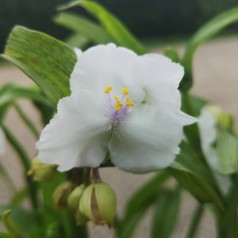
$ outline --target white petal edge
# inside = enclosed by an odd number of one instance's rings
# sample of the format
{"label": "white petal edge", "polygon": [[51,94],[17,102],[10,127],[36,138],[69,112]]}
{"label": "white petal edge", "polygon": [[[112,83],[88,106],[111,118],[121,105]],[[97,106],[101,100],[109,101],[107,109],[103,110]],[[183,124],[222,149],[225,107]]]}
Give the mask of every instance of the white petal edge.
{"label": "white petal edge", "polygon": [[56,115],[44,129],[38,142],[37,143],[37,148],[39,151],[39,158],[42,162],[50,164],[57,164],[60,171],[65,171],[75,167],[98,167],[105,157],[106,153],[108,119],[105,117],[103,105],[98,103],[92,93],[88,91],[82,90],[79,94],[61,99],[58,104],[58,111]]}
{"label": "white petal edge", "polygon": [[138,109],[122,124],[118,135],[115,135],[109,142],[109,150],[112,162],[118,167],[124,170],[135,173],[144,173],[161,169],[168,167],[175,159],[176,154],[180,152],[178,146],[183,137],[182,126],[178,119],[166,113],[160,111],[153,106],[145,105]]}

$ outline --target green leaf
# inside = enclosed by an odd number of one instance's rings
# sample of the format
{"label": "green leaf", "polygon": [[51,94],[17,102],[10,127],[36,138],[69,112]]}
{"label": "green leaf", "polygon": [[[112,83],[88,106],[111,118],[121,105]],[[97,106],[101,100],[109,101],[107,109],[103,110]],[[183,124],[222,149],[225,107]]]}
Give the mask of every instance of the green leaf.
{"label": "green leaf", "polygon": [[153,202],[155,200],[159,190],[160,186],[170,177],[168,173],[166,172],[160,172],[156,175],[135,192],[129,200],[126,207],[126,212],[125,216],[129,216],[138,210],[145,206],[147,206]]}
{"label": "green leaf", "polygon": [[11,200],[11,203],[17,205],[17,204],[21,204],[23,200],[25,200],[27,198],[28,194],[28,189],[25,187],[19,190],[20,191],[15,192]]}
{"label": "green leaf", "polygon": [[12,212],[9,210],[7,210],[3,212],[3,218],[2,216],[3,223],[8,232],[14,237],[21,238],[27,238],[26,234],[24,234],[26,233],[22,231],[24,230],[21,230],[12,218],[11,215]]}
{"label": "green leaf", "polygon": [[232,134],[227,131],[221,129],[218,135],[217,147],[218,155],[218,163],[219,169],[222,174],[227,175],[234,173],[238,171],[238,137]]}
{"label": "green leaf", "polygon": [[82,49],[84,49],[89,42],[89,40],[85,37],[80,34],[75,33],[71,34],[69,37],[68,36],[65,40],[66,43],[72,47],[76,47]]}
{"label": "green leaf", "polygon": [[17,100],[21,98],[25,98],[33,100],[52,108],[52,105],[48,100],[42,93],[39,88],[35,86],[31,87],[25,87],[19,86],[15,84],[6,84],[1,88],[0,95],[0,121],[2,120],[6,112],[15,102]]}
{"label": "green leaf", "polygon": [[169,191],[168,189],[161,193],[160,194],[155,205],[154,214],[152,222],[151,233],[151,238],[168,238],[172,234],[175,227],[178,216],[179,210],[180,198],[179,200],[180,194],[180,190],[178,189]]}
{"label": "green leaf", "polygon": [[84,37],[85,37],[96,44],[103,44],[107,43],[112,42],[112,38],[106,33],[104,29],[92,21],[85,18],[81,16],[77,16],[76,14],[70,13],[61,13],[54,17],[54,21],[58,24]]}
{"label": "green leaf", "polygon": [[164,53],[164,55],[171,59],[173,62],[180,62],[180,57],[176,49],[171,47],[169,47],[165,49],[163,53]]}
{"label": "green leaf", "polygon": [[0,238],[13,238],[13,237],[6,233],[4,233],[0,232]]}
{"label": "green leaf", "polygon": [[112,38],[116,44],[126,47],[134,51],[139,54],[145,54],[147,51],[136,39],[129,31],[117,18],[107,11],[107,10],[97,3],[92,1],[85,1],[81,0],[79,1],[75,1],[65,5],[60,8],[61,9],[67,9],[78,5],[82,7],[95,17],[100,22],[102,26],[105,30]]}
{"label": "green leaf", "polygon": [[199,45],[216,35],[226,27],[237,21],[238,21],[238,8],[234,8],[232,9],[220,14],[206,24],[198,30],[196,34],[195,34],[187,45],[185,53],[183,58],[182,63],[185,68],[185,75],[180,85],[181,90],[183,91],[187,91],[191,87],[193,83],[192,66],[192,60],[195,52]]}
{"label": "green leaf", "polygon": [[14,64],[34,81],[38,84],[43,91],[53,104],[56,105],[59,99],[70,94],[69,83],[70,75],[76,62],[76,56],[71,48],[62,42],[55,39],[45,34],[22,27],[16,26],[13,30],[7,42],[7,45],[4,54],[0,56]]}
{"label": "green leaf", "polygon": [[141,220],[147,210],[147,207],[144,207],[139,210],[132,214],[131,213],[130,219],[123,220],[123,221],[119,226],[117,229],[117,238],[131,238],[135,229],[137,225]]}
{"label": "green leaf", "polygon": [[7,171],[2,163],[0,163],[0,176],[3,182],[4,181],[8,187],[9,188],[13,191],[15,192],[16,191],[16,187],[9,174],[8,171]]}
{"label": "green leaf", "polygon": [[177,156],[176,160],[168,170],[175,179],[185,188],[201,202],[212,202],[222,209],[223,209],[223,201],[212,173],[193,152],[190,146],[183,141],[180,146],[181,150],[180,154]]}
{"label": "green leaf", "polygon": [[14,103],[14,107],[19,116],[25,124],[31,131],[36,138],[37,140],[39,137],[39,133],[36,127],[33,122],[28,116],[17,103]]}

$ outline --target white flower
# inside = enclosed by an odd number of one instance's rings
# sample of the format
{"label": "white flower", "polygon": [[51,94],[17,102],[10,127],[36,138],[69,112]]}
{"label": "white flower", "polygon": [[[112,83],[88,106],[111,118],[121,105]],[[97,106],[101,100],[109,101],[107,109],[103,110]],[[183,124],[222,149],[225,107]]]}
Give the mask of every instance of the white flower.
{"label": "white flower", "polygon": [[217,119],[214,114],[214,109],[219,110],[222,112],[220,108],[213,106],[206,106],[201,110],[201,114],[198,121],[198,125],[200,133],[202,150],[206,158],[209,165],[212,170],[216,180],[218,183],[218,185],[223,192],[227,192],[229,187],[231,183],[229,177],[221,175],[219,172],[217,151],[215,145],[217,138],[217,123],[218,123]]}
{"label": "white flower", "polygon": [[78,60],[71,75],[70,81],[71,95],[60,100],[58,104],[58,111],[56,115],[44,129],[37,144],[40,160],[45,163],[57,164],[60,171],[65,171],[75,167],[98,167],[104,160],[108,151],[113,162],[118,167],[124,170],[134,172],[148,172],[164,168],[170,165],[179,151],[179,145],[183,136],[183,126],[193,123],[195,119],[180,111],[181,99],[177,88],[184,74],[183,68],[162,55],[150,54],[139,56],[125,48],[117,47],[113,44],[95,46],[82,53],[77,52]]}
{"label": "white flower", "polygon": [[3,132],[0,126],[0,155],[3,155],[5,151],[5,137]]}

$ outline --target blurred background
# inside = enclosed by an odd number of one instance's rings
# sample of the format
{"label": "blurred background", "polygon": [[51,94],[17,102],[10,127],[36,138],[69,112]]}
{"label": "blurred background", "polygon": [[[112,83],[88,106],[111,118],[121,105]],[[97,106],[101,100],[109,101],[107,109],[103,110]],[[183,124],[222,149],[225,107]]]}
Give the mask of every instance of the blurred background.
{"label": "blurred background", "polygon": [[[99,2],[121,19],[130,30],[137,36],[141,38],[158,38],[179,37],[189,35],[195,31],[204,23],[220,12],[221,12],[238,5],[238,0],[96,0]],[[14,25],[21,25],[47,33],[60,39],[64,39],[68,36],[69,32],[57,25],[52,20],[53,16],[57,14],[56,7],[70,1],[66,0],[0,0],[0,51],[2,52],[9,33]],[[229,31],[238,31],[238,25],[234,25]],[[82,14],[87,14],[81,9],[78,8],[73,10]]]}

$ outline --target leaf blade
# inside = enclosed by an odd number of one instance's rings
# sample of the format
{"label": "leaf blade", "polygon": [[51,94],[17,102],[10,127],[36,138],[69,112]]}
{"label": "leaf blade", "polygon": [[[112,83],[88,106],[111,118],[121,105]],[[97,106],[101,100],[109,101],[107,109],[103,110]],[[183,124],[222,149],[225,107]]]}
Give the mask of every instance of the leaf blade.
{"label": "leaf blade", "polygon": [[4,54],[0,56],[14,64],[34,81],[37,83],[53,104],[56,105],[59,99],[70,94],[69,85],[69,79],[75,63],[76,61],[76,57],[72,49],[62,42],[55,39],[45,34],[35,31],[30,30],[24,27],[16,26],[13,30],[8,40]]}
{"label": "leaf blade", "polygon": [[119,20],[100,5],[98,3],[90,1],[79,0],[65,5],[60,8],[61,10],[70,8],[76,6],[81,6],[97,19],[108,34],[112,37],[116,44],[126,47],[133,50],[134,51],[139,54],[143,54],[147,53],[147,51],[136,39],[123,24]]}

